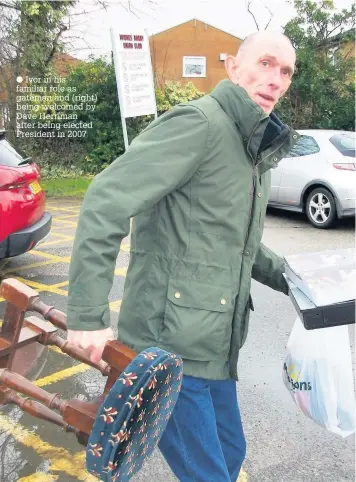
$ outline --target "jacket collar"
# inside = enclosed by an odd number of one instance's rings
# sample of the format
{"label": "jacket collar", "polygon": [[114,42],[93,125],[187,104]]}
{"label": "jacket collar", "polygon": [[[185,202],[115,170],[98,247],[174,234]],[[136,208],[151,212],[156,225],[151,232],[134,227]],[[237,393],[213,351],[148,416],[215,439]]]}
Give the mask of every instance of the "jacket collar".
{"label": "jacket collar", "polygon": [[246,90],[227,79],[219,83],[210,95],[218,102],[224,111],[236,124],[242,136],[248,152],[252,158],[255,164],[261,164],[259,167],[260,172],[276,166],[279,160],[285,156],[296,142],[299,137],[297,133],[280,121],[277,116],[272,112],[269,117],[248,95]]}

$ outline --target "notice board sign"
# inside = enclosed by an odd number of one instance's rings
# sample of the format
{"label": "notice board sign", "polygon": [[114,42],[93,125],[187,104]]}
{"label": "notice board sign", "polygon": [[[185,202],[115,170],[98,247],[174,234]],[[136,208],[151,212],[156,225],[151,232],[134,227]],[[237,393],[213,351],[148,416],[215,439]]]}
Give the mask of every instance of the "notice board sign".
{"label": "notice board sign", "polygon": [[156,102],[152,70],[149,40],[146,32],[138,32],[137,31],[124,33],[112,32],[113,51],[120,103],[121,115],[125,118],[156,114]]}

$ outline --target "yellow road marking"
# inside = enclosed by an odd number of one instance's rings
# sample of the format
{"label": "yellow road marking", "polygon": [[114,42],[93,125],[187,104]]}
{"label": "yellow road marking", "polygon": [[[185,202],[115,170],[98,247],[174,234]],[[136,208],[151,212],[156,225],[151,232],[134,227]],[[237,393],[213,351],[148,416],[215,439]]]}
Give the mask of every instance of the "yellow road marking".
{"label": "yellow road marking", "polygon": [[127,252],[131,251],[130,250],[130,244],[122,244],[120,248],[120,251]]}
{"label": "yellow road marking", "polygon": [[48,261],[44,261],[33,263],[28,265],[18,266],[13,268],[9,268],[3,271],[4,274],[21,271],[33,268],[40,267],[52,264],[57,264],[62,262],[64,261],[58,260],[50,260]]}
{"label": "yellow road marking", "polygon": [[73,222],[67,221],[63,221],[59,218],[54,218],[52,222],[52,225],[56,225],[58,223],[63,223],[65,227],[66,226],[71,227],[76,227],[77,225],[78,224]]}
{"label": "yellow road marking", "polygon": [[38,256],[53,260],[62,261],[64,261],[70,259],[70,257],[69,256],[65,257],[61,257],[56,255],[53,255],[49,253],[37,250],[33,250],[29,252],[36,256]]}
{"label": "yellow road marking", "polygon": [[117,300],[110,303],[109,304],[110,310],[115,312],[119,312],[121,306],[122,300]]}
{"label": "yellow road marking", "polygon": [[84,469],[85,459],[85,454],[84,450],[75,454],[72,454],[64,448],[53,446],[44,441],[38,436],[32,433],[24,427],[12,421],[6,416],[0,414],[0,429],[7,432],[18,442],[25,446],[33,449],[36,454],[45,460],[49,460],[50,464],[48,468],[49,472],[63,472],[81,481],[90,482],[98,482],[98,479],[91,475]]}
{"label": "yellow road marking", "polygon": [[27,285],[33,288],[37,291],[46,291],[57,294],[67,296],[67,292],[58,288],[54,288],[50,285],[48,285],[25,279],[20,277],[14,276],[14,278]]}
{"label": "yellow road marking", "polygon": [[68,285],[69,283],[69,281],[67,280],[56,284],[50,285],[54,288],[60,288]]}
{"label": "yellow road marking", "polygon": [[83,373],[91,368],[90,366],[83,363],[71,367],[54,373],[48,376],[42,378],[34,382],[34,384],[40,387],[52,384],[71,377],[77,374]]}
{"label": "yellow road marking", "polygon": [[242,469],[244,468],[241,468],[239,476],[236,482],[248,482],[248,477],[247,473]]}
{"label": "yellow road marking", "polygon": [[62,240],[70,240],[74,239],[74,237],[70,235],[65,235],[60,233],[56,233],[56,232],[51,230],[50,235],[51,236],[60,237],[64,239]]}
{"label": "yellow road marking", "polygon": [[80,206],[81,205],[66,208],[62,208],[54,207],[56,206],[49,203],[47,203],[46,206],[51,208],[54,211],[68,211],[70,212],[74,210],[78,210],[79,212]]}
{"label": "yellow road marking", "polygon": [[64,219],[78,217],[78,214],[68,214],[64,215],[57,216],[53,219],[57,220],[61,220],[62,221]]}
{"label": "yellow road marking", "polygon": [[[68,239],[69,240],[65,239],[61,239],[52,241],[45,242],[40,244],[41,248],[47,246],[63,243],[66,241],[71,241]],[[73,237],[72,238],[73,240]]]}
{"label": "yellow road marking", "polygon": [[70,356],[64,353],[56,346],[49,346],[49,349],[54,352],[64,356]]}
{"label": "yellow road marking", "polygon": [[[57,264],[62,262],[68,264],[72,261],[70,256],[66,257],[63,257],[52,255],[38,251],[32,254],[36,256],[41,256],[45,257],[49,259],[49,261],[42,261],[30,264],[6,269],[2,271],[2,274],[14,273],[25,270],[33,268],[40,267],[53,264]],[[122,267],[115,270],[115,275],[126,276],[127,272],[127,267]],[[68,281],[61,283],[50,286],[54,287],[58,287],[67,285]]]}
{"label": "yellow road marking", "polygon": [[18,479],[18,482],[50,482],[58,480],[59,476],[55,475],[51,475],[41,472],[37,472],[27,477],[23,477],[20,479]]}

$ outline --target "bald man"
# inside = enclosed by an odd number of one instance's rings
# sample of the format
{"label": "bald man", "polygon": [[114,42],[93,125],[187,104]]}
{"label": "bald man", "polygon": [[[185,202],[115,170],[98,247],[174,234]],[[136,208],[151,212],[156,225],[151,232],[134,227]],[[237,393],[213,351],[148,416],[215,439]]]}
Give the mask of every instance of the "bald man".
{"label": "bald man", "polygon": [[286,155],[298,138],[295,132],[281,122],[273,112],[274,107],[290,86],[295,64],[295,52],[288,38],[279,33],[261,32],[246,38],[237,55],[228,57],[225,64],[228,78],[219,83],[212,93],[196,101],[176,106],[156,120],[134,140],[127,151],[94,179],[85,197],[81,210],[70,266],[67,318],[69,342],[87,350],[93,360],[99,360],[106,342],[113,338],[108,298],[112,286],[116,260],[122,239],[129,234],[132,219],[130,263],[128,269],[118,324],[118,339],[138,352],[148,347],[157,346],[183,357],[184,375],[179,399],[158,446],[178,480],[185,482],[236,482],[246,453],[246,445],[238,406],[236,385],[238,356],[247,336],[250,311],[254,309],[250,292],[251,278],[288,295],[288,289],[283,276],[284,266],[282,259],[261,243],[264,221],[270,186],[270,170]]}

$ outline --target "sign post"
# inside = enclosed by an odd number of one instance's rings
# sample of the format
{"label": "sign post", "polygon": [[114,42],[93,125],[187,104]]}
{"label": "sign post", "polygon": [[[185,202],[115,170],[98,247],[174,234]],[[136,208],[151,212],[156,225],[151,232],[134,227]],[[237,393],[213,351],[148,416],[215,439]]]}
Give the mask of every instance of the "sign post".
{"label": "sign post", "polygon": [[154,114],[157,119],[157,111],[151,60],[149,42],[147,32],[141,33],[135,33],[115,34],[113,28],[111,28],[111,34],[114,62],[122,124],[125,146],[126,151],[129,145],[128,140],[126,124],[126,118],[135,117]]}

